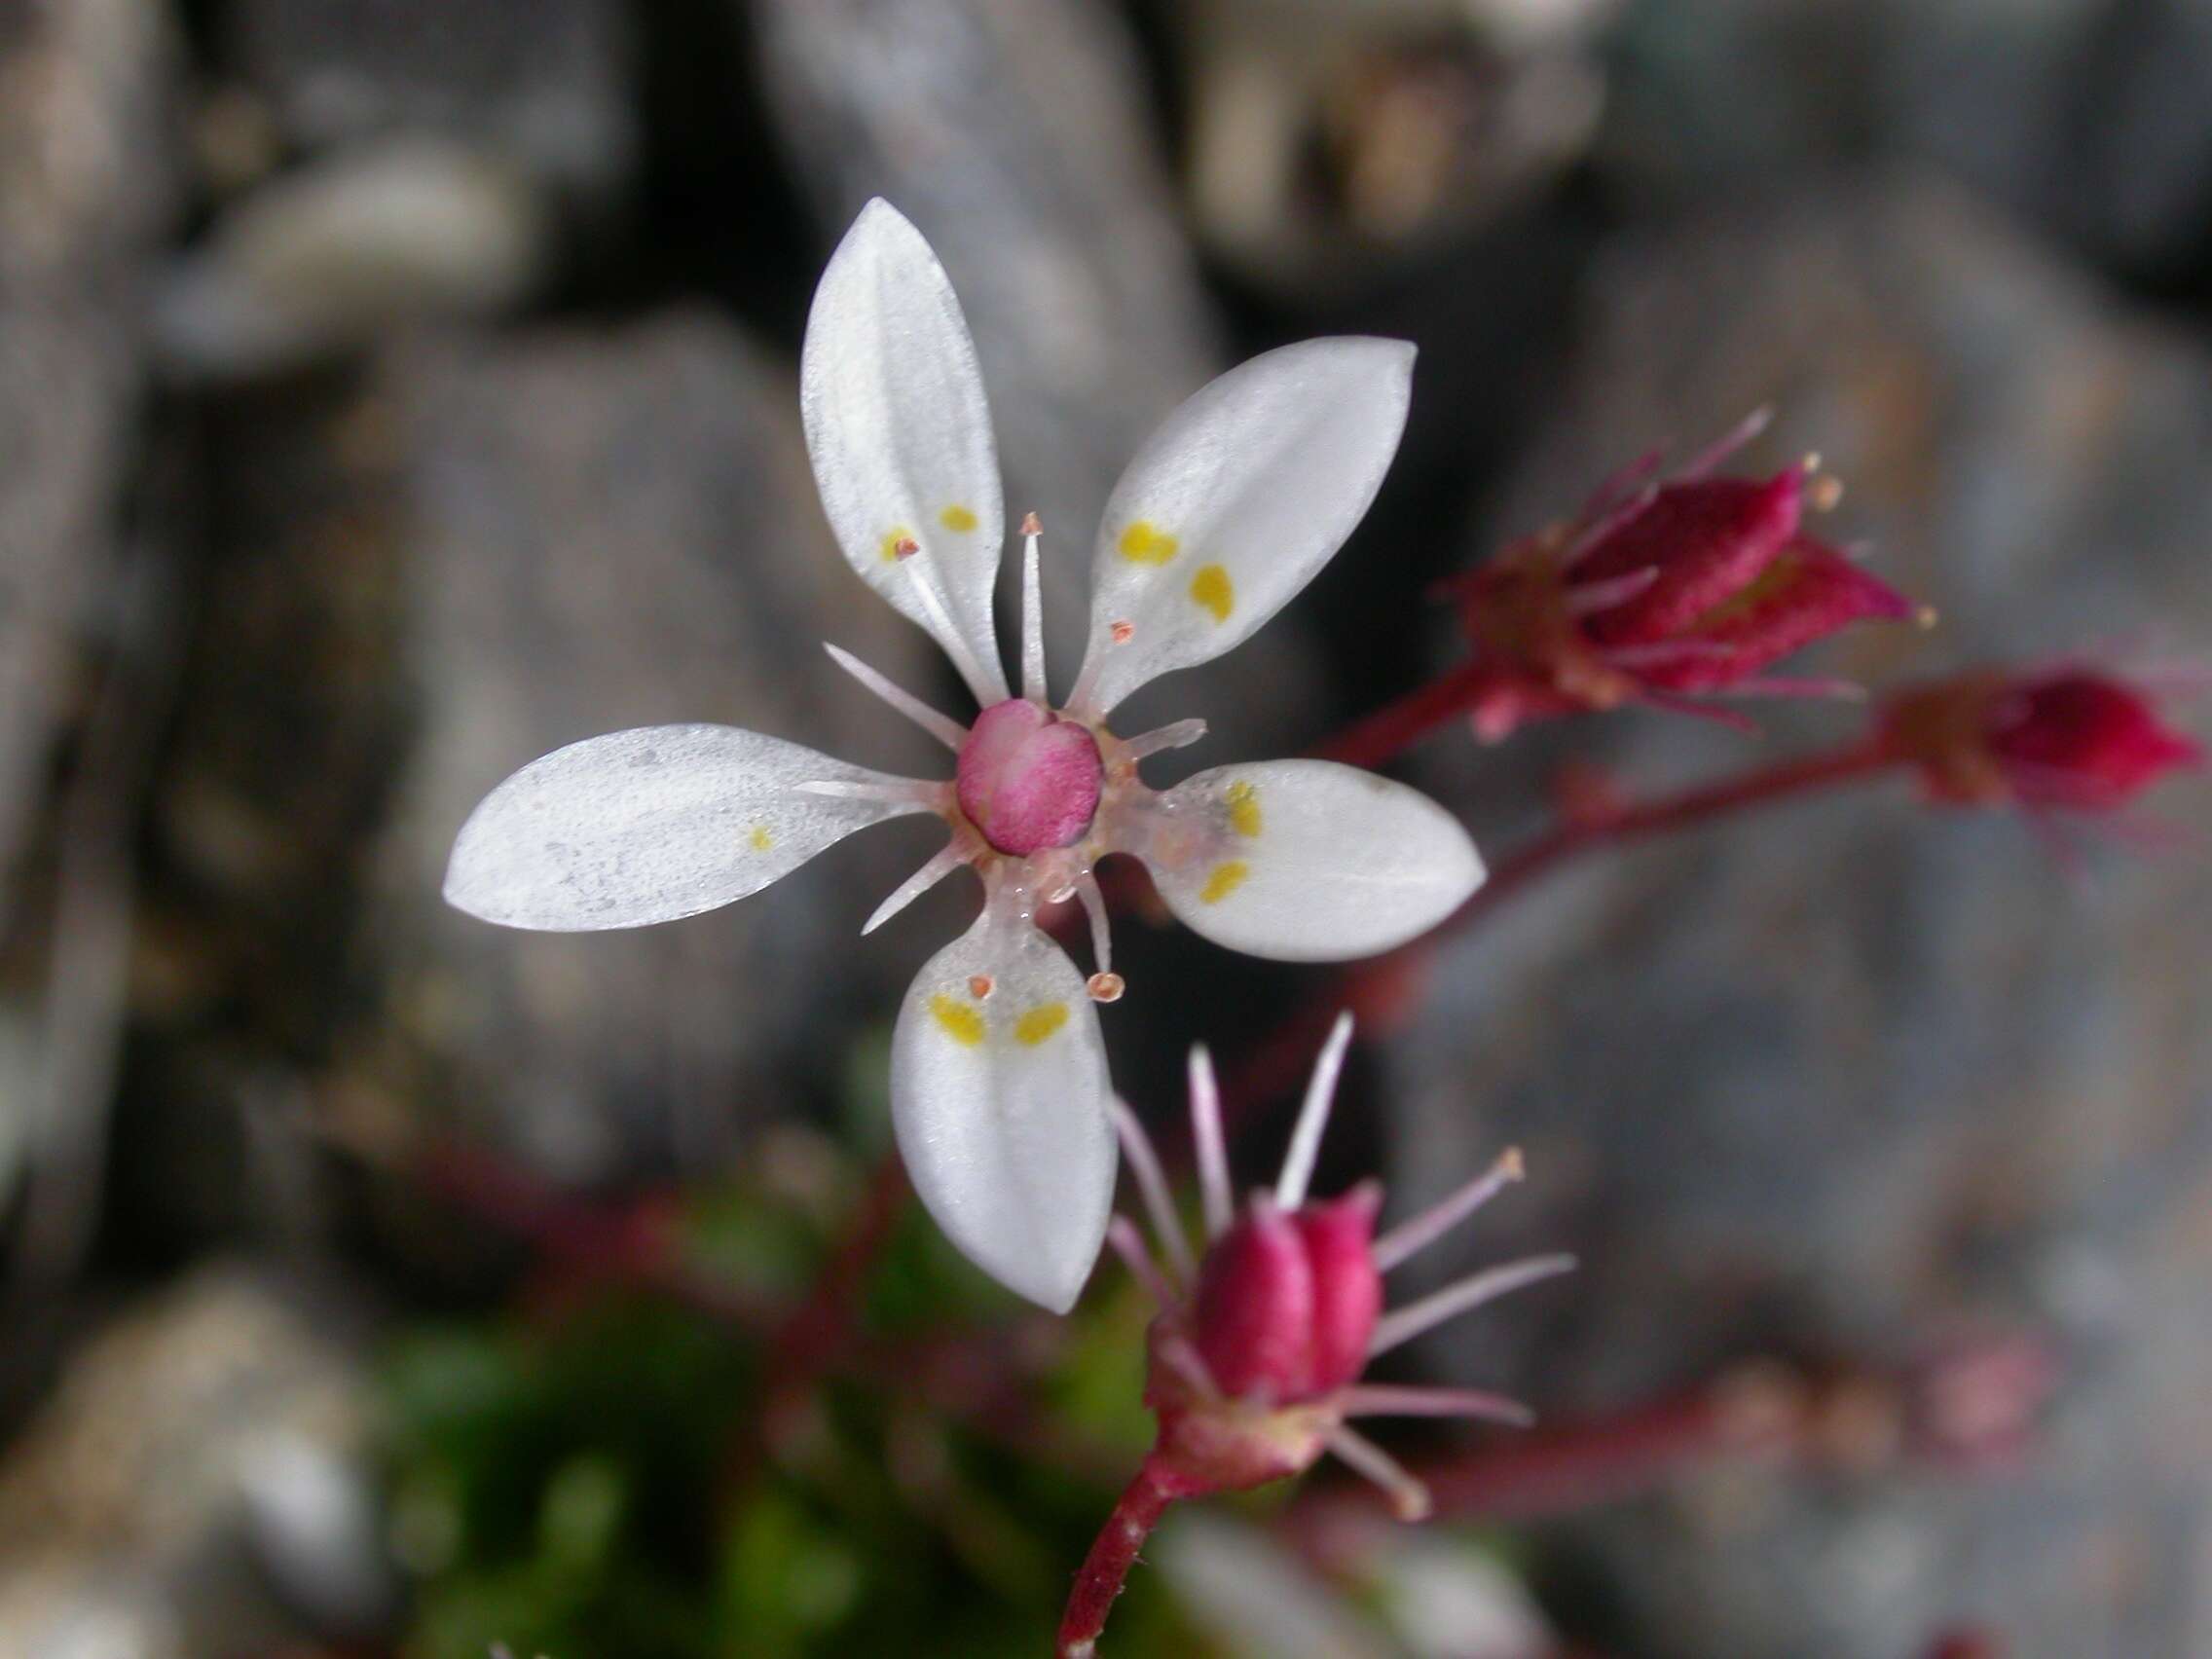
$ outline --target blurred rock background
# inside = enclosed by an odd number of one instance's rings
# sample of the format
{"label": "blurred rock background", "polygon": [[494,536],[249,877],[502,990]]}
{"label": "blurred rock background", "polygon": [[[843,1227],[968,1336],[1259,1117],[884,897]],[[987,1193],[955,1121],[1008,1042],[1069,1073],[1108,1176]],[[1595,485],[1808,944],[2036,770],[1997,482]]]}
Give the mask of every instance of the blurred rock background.
{"label": "blurred rock background", "polygon": [[[1574,505],[1594,479],[1653,443],[1689,449],[1764,401],[1784,412],[1759,461],[1818,450],[1850,490],[1837,523],[1945,618],[1936,635],[1868,634],[1828,662],[1862,679],[2088,647],[2204,661],[2212,621],[2212,4],[2174,0],[10,0],[0,7],[0,1181],[9,1214],[0,1371],[0,1656],[318,1653],[1037,1652],[1100,1490],[1092,1468],[1023,1469],[903,1406],[802,1432],[766,1481],[729,1475],[718,1441],[756,1363],[682,1323],[562,1323],[578,1290],[411,1173],[429,1148],[486,1149],[535,1195],[692,1202],[696,1248],[758,1291],[798,1283],[880,1143],[880,1047],[899,987],[970,897],[942,891],[864,944],[858,923],[930,843],[887,828],[738,908],[639,935],[526,940],[471,925],[436,901],[444,851],[466,807],[517,763],[580,735],[666,719],[727,719],[891,768],[927,763],[816,650],[829,638],[952,706],[944,667],[834,559],[798,442],[793,365],[814,273],[861,202],[891,196],[943,253],[977,335],[1014,510],[1043,515],[1057,687],[1072,676],[1090,521],[1133,444],[1182,394],[1249,350],[1325,329],[1401,334],[1423,348],[1409,441],[1368,525],[1284,622],[1160,702],[1206,712],[1215,736],[1186,763],[1299,749],[1450,659],[1430,583]],[[1446,1530],[1383,1563],[1364,1609],[1289,1621],[1333,1653],[1906,1656],[1970,1624],[2024,1656],[2182,1659],[2212,1650],[2212,1079],[2201,845],[2095,849],[2070,873],[2013,819],[1933,818],[1897,793],[1815,802],[1571,873],[1455,948],[1404,1033],[1360,1058],[1328,1168],[1385,1168],[1407,1205],[1519,1140],[1535,1175],[1475,1243],[1575,1248],[1583,1276],[1460,1332],[1418,1363],[1567,1415],[1618,1410],[1755,1360],[1905,1366],[1989,1330],[2036,1332],[2064,1377],[2033,1452],[1974,1479],[1877,1455],[1816,1471],[1719,1467],[1507,1539]],[[1408,764],[1494,846],[1538,822],[1553,769],[1581,756],[1652,785],[1740,763],[1744,739],[1632,713],[1484,749],[1448,732]],[[1264,1033],[1312,981],[1124,924],[1132,996],[1109,1019],[1122,1087],[1163,1111],[1187,1043]],[[1125,1652],[1288,1652],[1265,1545],[1199,1522],[1131,1599]],[[1107,1293],[1038,1366],[1087,1430],[1125,1437],[1132,1308]],[[1006,1310],[903,1234],[883,1317]],[[1767,720],[1766,744],[1816,743],[1850,716],[1813,708]]]}

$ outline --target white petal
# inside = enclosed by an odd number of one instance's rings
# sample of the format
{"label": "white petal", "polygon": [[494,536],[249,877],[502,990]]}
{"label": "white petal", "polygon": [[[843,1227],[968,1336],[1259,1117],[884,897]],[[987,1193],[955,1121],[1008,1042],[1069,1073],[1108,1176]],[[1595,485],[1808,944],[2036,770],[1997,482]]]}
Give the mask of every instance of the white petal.
{"label": "white petal", "polygon": [[1454,817],[1419,792],[1356,768],[1316,760],[1280,760],[1209,769],[1167,791],[1143,845],[1127,847],[1145,859],[1167,904],[1182,921],[1215,942],[1258,956],[1292,961],[1343,960],[1382,952],[1414,938],[1443,920],[1478,887],[1484,870],[1471,840]]}
{"label": "white petal", "polygon": [[816,480],[831,527],[854,569],[897,608],[936,637],[984,706],[1009,696],[993,627],[992,595],[1004,538],[1003,496],[988,405],[973,343],[949,279],[918,230],[879,198],[866,206],[829,262],[812,304],[801,357],[801,412]]}
{"label": "white petal", "polygon": [[916,1192],[952,1242],[979,1268],[1021,1295],[1058,1313],[1072,1306],[1097,1258],[1107,1227],[1116,1172],[1116,1140],[1109,1117],[1110,1084],[1098,1020],[1082,977],[1063,952],[1030,923],[994,907],[924,968],[905,996],[892,1043],[892,1105],[898,1140]]}
{"label": "white petal", "polygon": [[[587,931],[653,924],[710,910],[759,890],[853,831],[891,817],[926,809],[928,788],[838,761],[797,745],[744,730],[710,724],[679,724],[627,730],[572,744],[537,759],[507,778],[477,806],[458,835],[443,889],[449,903],[488,921],[542,931]],[[831,796],[806,791],[815,782],[853,792]]]}
{"label": "white petal", "polygon": [[1401,342],[1360,336],[1307,341],[1255,357],[1212,382],[1176,410],[1146,443],[1117,485],[1106,507],[1094,559],[1090,641],[1073,705],[1100,716],[1159,674],[1209,660],[1243,641],[1302,589],[1331,557],[1364,515],[1398,446],[1406,416],[1415,348]]}

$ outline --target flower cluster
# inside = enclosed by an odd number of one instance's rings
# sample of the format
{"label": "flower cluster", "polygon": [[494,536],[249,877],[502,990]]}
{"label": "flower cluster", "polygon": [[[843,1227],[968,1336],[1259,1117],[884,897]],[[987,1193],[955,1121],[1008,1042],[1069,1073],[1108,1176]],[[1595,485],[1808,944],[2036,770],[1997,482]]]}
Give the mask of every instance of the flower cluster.
{"label": "flower cluster", "polygon": [[1481,1391],[1361,1383],[1370,1361],[1466,1310],[1575,1266],[1571,1256],[1544,1255],[1483,1271],[1395,1311],[1384,1311],[1382,1276],[1458,1224],[1524,1172],[1517,1152],[1423,1213],[1376,1237],[1382,1192],[1372,1180],[1332,1200],[1309,1200],[1308,1189],[1353,1026],[1349,1014],[1340,1016],[1315,1065],[1279,1178],[1238,1211],[1233,1207],[1214,1077],[1204,1049],[1193,1051],[1189,1100],[1207,1229],[1203,1253],[1195,1258],[1173,1210],[1158,1159],[1133,1114],[1118,1104],[1116,1120],[1163,1255],[1156,1264],[1132,1222],[1117,1216],[1109,1236],[1160,1307],[1150,1334],[1146,1403],[1158,1421],[1157,1441],[1085,1565],[1061,1629],[1062,1655],[1087,1656],[1144,1535],[1169,1502],[1267,1484],[1304,1471],[1328,1451],[1384,1489],[1401,1518],[1418,1521],[1428,1512],[1427,1494],[1418,1480],[1347,1421],[1367,1416],[1464,1417],[1526,1425],[1530,1414],[1515,1402]]}
{"label": "flower cluster", "polygon": [[1497,741],[1528,719],[1641,703],[1725,719],[1735,718],[1692,699],[1699,694],[1819,695],[1845,689],[1832,681],[1774,678],[1763,672],[1781,658],[1861,620],[1905,618],[1917,613],[1911,602],[1802,529],[1805,507],[1832,504],[1838,490],[1808,461],[1763,480],[1714,476],[1714,468],[1765,426],[1762,411],[1665,481],[1653,479],[1657,459],[1646,457],[1603,486],[1577,519],[1520,541],[1450,584],[1472,653],[1457,693],[1480,737]]}
{"label": "flower cluster", "polygon": [[[951,780],[891,778],[750,730],[694,723],[623,731],[567,747],[527,765],[493,791],[459,831],[444,891],[457,907],[509,927],[572,931],[637,926],[698,914],[753,894],[856,830],[903,814],[936,814],[949,829],[948,844],[874,912],[866,933],[962,866],[977,869],[986,896],[977,922],[925,965],[903,1001],[893,1039],[892,1103],[899,1143],[918,1193],[956,1246],[1016,1292],[1064,1311],[1089,1273],[1105,1231],[1117,1165],[1103,1041],[1093,1004],[1120,996],[1093,866],[1116,851],[1143,859],[1167,907],[1198,933],[1230,948],[1283,960],[1340,960],[1386,950],[1432,927],[1475,890],[1483,866],[1456,819],[1414,791],[1340,764],[1303,759],[1213,767],[1159,793],[1137,775],[1144,757],[1203,736],[1197,719],[1124,739],[1105,723],[1120,702],[1156,677],[1216,658],[1247,638],[1314,577],[1365,513],[1397,448],[1410,396],[1411,346],[1368,337],[1315,340],[1271,351],[1218,378],[1167,417],[1111,492],[1093,556],[1088,651],[1064,704],[1049,699],[1039,602],[1039,524],[1025,521],[1019,695],[1010,688],[992,624],[1006,522],[990,413],[973,344],[948,278],[916,228],[879,200],[865,208],[828,265],[809,317],[801,363],[802,422],[827,516],[854,571],[943,647],[981,710],[963,726],[831,645],[834,660],[954,753]],[[1087,978],[1032,921],[1040,904],[1073,896],[1089,910],[1097,970]]]}

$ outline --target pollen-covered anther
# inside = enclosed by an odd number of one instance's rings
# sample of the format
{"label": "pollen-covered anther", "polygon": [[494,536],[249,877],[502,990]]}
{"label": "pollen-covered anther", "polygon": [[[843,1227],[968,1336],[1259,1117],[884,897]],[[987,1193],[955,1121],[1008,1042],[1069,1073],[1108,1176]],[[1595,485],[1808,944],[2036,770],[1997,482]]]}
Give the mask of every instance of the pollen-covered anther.
{"label": "pollen-covered anther", "polygon": [[990,997],[995,987],[994,979],[988,975],[978,974],[971,977],[968,982],[971,994],[979,1002]]}
{"label": "pollen-covered anther", "polygon": [[1088,977],[1086,983],[1087,991],[1093,1001],[1105,1004],[1117,1002],[1124,996],[1126,987],[1124,978],[1120,974],[1109,972],[1098,972]]}
{"label": "pollen-covered anther", "polygon": [[1844,495],[1844,487],[1841,480],[1832,475],[1825,474],[1809,478],[1805,492],[1805,501],[1813,510],[1824,513],[1833,511],[1840,503]]}
{"label": "pollen-covered anther", "polygon": [[1041,535],[1043,532],[1039,515],[1033,510],[1026,513],[1019,528],[1019,534],[1025,536]]}
{"label": "pollen-covered anther", "polygon": [[920,553],[920,543],[911,536],[903,536],[895,539],[892,544],[892,552],[895,559],[903,561]]}
{"label": "pollen-covered anther", "polygon": [[1135,634],[1133,624],[1125,620],[1116,620],[1110,624],[1109,637],[1114,645],[1126,645]]}

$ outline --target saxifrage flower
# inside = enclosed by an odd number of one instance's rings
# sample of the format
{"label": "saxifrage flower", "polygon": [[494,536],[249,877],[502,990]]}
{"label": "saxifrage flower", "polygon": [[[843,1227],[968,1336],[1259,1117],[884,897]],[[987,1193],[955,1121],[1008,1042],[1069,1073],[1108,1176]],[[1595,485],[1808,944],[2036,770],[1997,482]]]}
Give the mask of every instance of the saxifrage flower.
{"label": "saxifrage flower", "polygon": [[1109,1235],[1161,1309],[1151,1330],[1146,1403],[1158,1421],[1157,1440],[1084,1566],[1059,1634],[1062,1659],[1086,1657],[1145,1534],[1171,1502],[1260,1486],[1302,1472],[1329,1451],[1381,1486],[1406,1521],[1427,1514],[1427,1493],[1417,1479],[1347,1421],[1361,1417],[1462,1417],[1526,1425],[1530,1415],[1519,1404],[1487,1391],[1362,1383],[1370,1361],[1453,1317],[1514,1290],[1573,1269],[1572,1256],[1542,1254],[1480,1272],[1397,1310],[1384,1311],[1382,1276],[1465,1219],[1524,1172],[1518,1152],[1508,1151],[1490,1170],[1428,1209],[1376,1237],[1382,1191],[1373,1180],[1333,1200],[1309,1200],[1308,1190],[1352,1029],[1350,1014],[1340,1015],[1315,1066],[1280,1175],[1238,1211],[1233,1205],[1214,1078],[1204,1049],[1193,1051],[1189,1099],[1207,1235],[1202,1254],[1195,1259],[1172,1207],[1159,1161],[1133,1113],[1117,1104],[1116,1120],[1163,1255],[1156,1264],[1132,1222],[1117,1216]]}
{"label": "saxifrage flower", "polygon": [[[981,709],[965,727],[830,645],[837,662],[954,752],[954,777],[941,782],[893,778],[747,730],[694,723],[623,731],[556,750],[499,784],[460,830],[444,891],[458,907],[505,926],[563,931],[630,927],[693,915],[753,894],[857,830],[904,814],[938,814],[950,828],[949,844],[877,909],[865,933],[964,864],[980,874],[985,902],[977,923],[924,966],[903,1003],[892,1045],[892,1103],[898,1139],[917,1192],[957,1247],[1014,1290],[1058,1311],[1073,1304],[1103,1240],[1117,1162],[1096,1002],[1119,997],[1093,865],[1109,852],[1142,858],[1171,911],[1216,943],[1277,960],[1340,960],[1390,949],[1447,916],[1482,880],[1477,851],[1453,817],[1417,792],[1340,764],[1293,760],[1215,767],[1157,793],[1138,778],[1140,759],[1203,735],[1197,719],[1124,739],[1104,723],[1116,705],[1157,676],[1210,660],[1245,640],[1311,579],[1363,516],[1399,443],[1410,391],[1411,345],[1364,337],[1315,340],[1271,351],[1218,378],[1169,415],[1111,493],[1094,552],[1088,651],[1065,705],[1048,700],[1039,601],[1038,524],[1026,520],[1020,695],[1012,694],[992,628],[992,597],[1006,532],[995,442],[976,352],[947,276],[914,226],[880,200],[866,207],[830,260],[813,304],[801,358],[801,411],[817,482],[835,536],[857,573],[943,646]],[[1039,904],[1073,895],[1089,910],[1097,969],[1088,979],[1032,921]]]}

